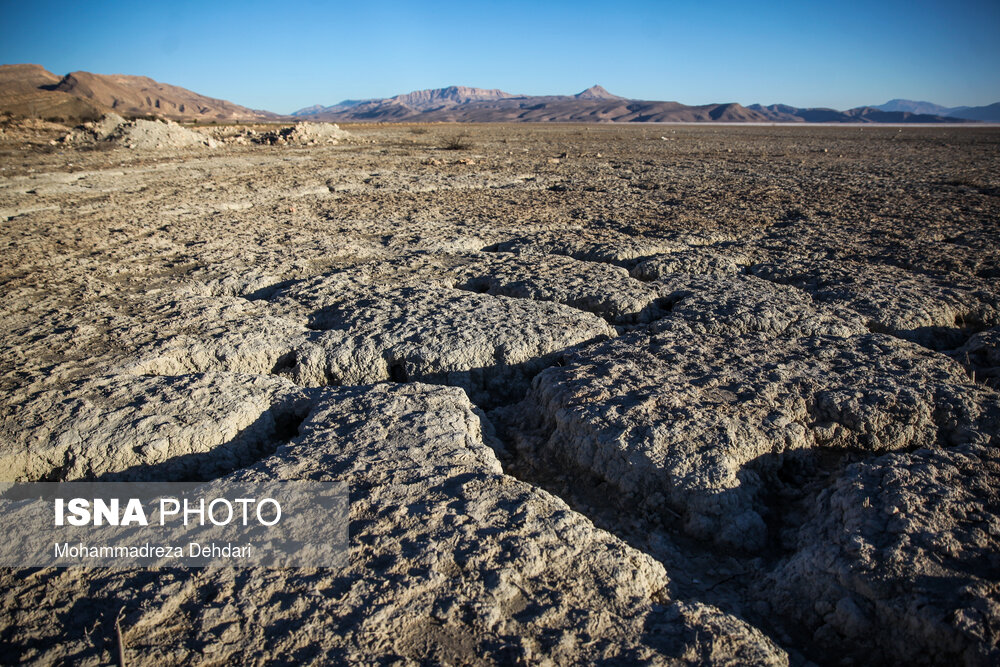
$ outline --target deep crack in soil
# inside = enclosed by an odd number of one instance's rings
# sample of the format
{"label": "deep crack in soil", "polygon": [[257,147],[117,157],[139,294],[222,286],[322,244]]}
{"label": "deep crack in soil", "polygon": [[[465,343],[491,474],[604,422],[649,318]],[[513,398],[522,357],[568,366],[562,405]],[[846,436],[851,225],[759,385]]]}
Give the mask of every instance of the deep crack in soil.
{"label": "deep crack in soil", "polygon": [[207,650],[274,663],[283,655],[302,661],[595,662],[990,664],[1000,660],[999,442],[1000,294],[991,281],[1000,268],[998,131],[972,128],[519,126],[470,126],[466,150],[441,151],[441,128],[356,127],[340,146],[223,146],[172,152],[5,150],[9,160],[0,184],[4,248],[2,465],[8,479],[213,479],[233,474],[344,480],[352,486],[351,564],[345,572],[126,573],[11,573],[4,579],[5,649],[28,662],[109,658],[86,623],[67,620],[66,609],[95,614],[83,601],[129,597],[135,649],[148,660],[185,665]]}

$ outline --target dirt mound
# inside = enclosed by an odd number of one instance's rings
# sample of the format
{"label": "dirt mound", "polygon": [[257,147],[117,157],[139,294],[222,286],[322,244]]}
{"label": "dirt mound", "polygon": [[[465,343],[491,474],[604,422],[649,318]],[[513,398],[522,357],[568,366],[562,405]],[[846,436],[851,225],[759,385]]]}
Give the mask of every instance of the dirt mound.
{"label": "dirt mound", "polygon": [[341,129],[337,124],[304,122],[288,127],[284,127],[258,135],[251,140],[255,143],[274,145],[295,144],[300,145],[337,144],[341,140],[350,137],[349,133]]}
{"label": "dirt mound", "polygon": [[129,121],[116,114],[105,114],[99,121],[87,123],[73,130],[62,139],[64,143],[74,145],[85,145],[105,142],[124,147],[145,150],[167,148],[179,148],[195,146],[215,147],[216,143],[212,138],[200,133],[183,127],[171,121],[148,120],[138,119]]}
{"label": "dirt mound", "polygon": [[225,126],[213,127],[207,130],[218,142],[235,145],[311,145],[336,144],[351,137],[350,133],[340,128],[336,124],[323,122],[301,122],[294,125],[282,126]]}

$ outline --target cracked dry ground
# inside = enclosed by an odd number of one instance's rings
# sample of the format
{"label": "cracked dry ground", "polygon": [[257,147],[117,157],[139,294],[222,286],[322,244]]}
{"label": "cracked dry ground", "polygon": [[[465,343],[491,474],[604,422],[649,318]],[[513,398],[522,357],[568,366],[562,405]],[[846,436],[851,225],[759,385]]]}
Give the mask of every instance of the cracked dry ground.
{"label": "cracked dry ground", "polygon": [[[1000,130],[843,127],[396,126],[351,128],[355,141],[336,147],[253,147],[152,154],[7,150],[0,193],[3,222],[2,477],[11,480],[193,480],[239,475],[347,481],[351,489],[350,564],[335,570],[25,570],[0,573],[3,655],[31,663],[107,664],[113,648],[110,620],[124,604],[124,638],[132,660],[152,664],[412,663],[995,664],[1000,660],[1000,393],[1000,153]],[[437,148],[460,131],[471,146],[463,152]]]}

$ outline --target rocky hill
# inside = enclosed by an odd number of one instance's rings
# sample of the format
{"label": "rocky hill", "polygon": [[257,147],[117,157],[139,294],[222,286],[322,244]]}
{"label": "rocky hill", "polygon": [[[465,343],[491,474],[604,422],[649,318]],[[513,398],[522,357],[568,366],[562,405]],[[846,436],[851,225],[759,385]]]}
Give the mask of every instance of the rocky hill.
{"label": "rocky hill", "polygon": [[102,105],[92,100],[83,99],[62,91],[54,90],[60,82],[60,77],[49,72],[39,65],[0,65],[0,113],[6,112],[13,115],[62,121],[69,120],[75,121],[94,120],[109,110]]}
{"label": "rocky hill", "polygon": [[60,118],[68,122],[94,119],[109,111],[126,116],[141,116],[152,115],[179,121],[258,121],[279,120],[283,117],[270,112],[250,109],[225,100],[205,96],[180,87],[161,83],[145,76],[105,75],[79,71],[60,77],[46,70],[40,65],[0,65],[0,112],[39,118]]}

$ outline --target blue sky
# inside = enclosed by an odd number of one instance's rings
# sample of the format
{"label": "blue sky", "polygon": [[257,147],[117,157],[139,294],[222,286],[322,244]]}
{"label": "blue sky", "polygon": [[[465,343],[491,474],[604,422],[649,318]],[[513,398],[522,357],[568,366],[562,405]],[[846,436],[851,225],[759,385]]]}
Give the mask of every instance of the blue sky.
{"label": "blue sky", "polygon": [[331,104],[346,98],[384,97],[417,89],[467,85],[527,94],[571,94],[597,83],[622,96],[697,104],[736,101],[847,108],[896,98],[926,100],[950,106],[1000,102],[1000,2],[843,1],[830,3],[794,2],[541,2],[300,2],[283,8],[273,2],[31,2],[0,0],[0,63],[38,63],[60,76],[74,70],[142,75],[256,108],[287,112],[316,103]]}

